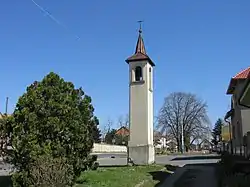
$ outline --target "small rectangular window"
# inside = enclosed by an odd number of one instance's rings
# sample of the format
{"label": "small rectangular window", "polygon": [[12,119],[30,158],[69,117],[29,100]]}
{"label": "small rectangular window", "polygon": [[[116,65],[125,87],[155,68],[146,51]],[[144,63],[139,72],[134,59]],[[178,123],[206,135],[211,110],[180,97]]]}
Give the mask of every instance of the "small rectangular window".
{"label": "small rectangular window", "polygon": [[140,66],[137,66],[135,69],[135,81],[142,81],[143,80],[142,69]]}
{"label": "small rectangular window", "polygon": [[152,90],[152,70],[150,66],[149,71],[149,89]]}

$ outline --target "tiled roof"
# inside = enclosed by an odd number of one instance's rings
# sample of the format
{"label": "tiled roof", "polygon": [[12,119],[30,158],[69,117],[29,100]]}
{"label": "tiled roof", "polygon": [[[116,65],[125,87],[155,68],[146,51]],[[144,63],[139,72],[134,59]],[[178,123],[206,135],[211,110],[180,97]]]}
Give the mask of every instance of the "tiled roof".
{"label": "tiled roof", "polygon": [[246,68],[248,69],[245,69],[234,76],[233,79],[246,79],[249,75],[250,71],[250,67]]}
{"label": "tiled roof", "polygon": [[133,55],[126,60],[127,62],[136,61],[145,60],[149,60],[150,58],[145,54],[141,53],[137,53]]}
{"label": "tiled roof", "polygon": [[124,127],[122,127],[116,131],[116,134],[119,135],[126,135],[124,136],[129,135],[129,129],[123,126]]}
{"label": "tiled roof", "polygon": [[250,67],[247,68],[238,73],[234,76],[231,79],[227,90],[227,94],[233,94],[235,88],[237,84],[238,79],[239,80],[243,80],[247,79],[250,75]]}

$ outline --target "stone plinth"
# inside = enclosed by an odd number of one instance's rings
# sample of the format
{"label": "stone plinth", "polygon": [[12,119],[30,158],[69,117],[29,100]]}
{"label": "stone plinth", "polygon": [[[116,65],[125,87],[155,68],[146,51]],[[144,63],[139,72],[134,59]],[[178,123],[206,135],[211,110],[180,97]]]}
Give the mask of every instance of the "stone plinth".
{"label": "stone plinth", "polygon": [[154,146],[152,145],[138,145],[134,146],[129,146],[129,156],[135,165],[146,165],[153,164],[155,161],[155,155]]}

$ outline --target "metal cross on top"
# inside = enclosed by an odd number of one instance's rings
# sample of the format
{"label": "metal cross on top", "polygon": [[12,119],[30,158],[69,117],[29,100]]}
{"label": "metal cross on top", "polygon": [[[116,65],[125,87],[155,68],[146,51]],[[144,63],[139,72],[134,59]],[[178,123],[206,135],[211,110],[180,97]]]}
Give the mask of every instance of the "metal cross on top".
{"label": "metal cross on top", "polygon": [[142,23],[145,21],[140,20],[136,22],[140,23],[138,24],[140,25],[139,30],[140,34],[142,31]]}

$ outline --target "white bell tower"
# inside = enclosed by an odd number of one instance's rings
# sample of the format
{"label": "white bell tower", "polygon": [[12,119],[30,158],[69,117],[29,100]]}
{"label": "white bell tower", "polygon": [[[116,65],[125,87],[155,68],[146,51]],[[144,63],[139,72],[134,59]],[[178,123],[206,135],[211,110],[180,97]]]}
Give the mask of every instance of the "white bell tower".
{"label": "white bell tower", "polygon": [[139,35],[134,55],[133,55],[126,60],[129,66],[129,109],[130,139],[128,144],[129,148],[129,156],[135,164],[140,165],[144,165],[151,164],[155,162],[155,154],[153,140],[153,68],[155,65],[146,52],[142,36],[142,31],[141,26],[139,30]]}

